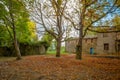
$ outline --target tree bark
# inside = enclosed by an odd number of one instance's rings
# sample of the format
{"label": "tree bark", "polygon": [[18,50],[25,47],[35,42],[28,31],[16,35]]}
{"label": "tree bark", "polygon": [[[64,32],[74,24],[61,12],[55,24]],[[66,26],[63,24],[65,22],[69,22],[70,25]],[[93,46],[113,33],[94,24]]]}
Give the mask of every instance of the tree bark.
{"label": "tree bark", "polygon": [[19,47],[17,40],[16,35],[15,25],[13,24],[12,23],[13,29],[14,40],[14,44],[15,50],[17,56],[16,60],[20,60],[21,59],[21,55]]}
{"label": "tree bark", "polygon": [[[86,6],[84,5],[83,4],[83,8],[79,17],[80,21],[79,22],[79,36],[78,45],[76,47],[76,59],[77,59],[81,60],[82,58],[82,47],[83,33],[84,21],[85,15],[84,15],[86,10]],[[85,1],[86,3],[86,0]],[[80,2],[79,1],[79,3],[80,3]]]}
{"label": "tree bark", "polygon": [[76,46],[76,59],[80,59],[81,61],[82,57],[82,41],[83,37],[82,36],[83,32],[82,28],[83,30],[82,26],[81,29],[79,31],[79,37],[78,44]]}
{"label": "tree bark", "polygon": [[55,40],[57,41],[56,50],[56,57],[60,57],[61,44],[61,40],[59,39]]}
{"label": "tree bark", "polygon": [[18,45],[17,40],[14,40],[14,45],[17,57],[16,60],[18,60],[23,59],[21,57],[20,50]]}
{"label": "tree bark", "polygon": [[10,11],[9,15],[10,13],[11,22],[13,33],[13,37],[14,41],[13,39],[15,51],[17,56],[16,60],[20,60],[21,59],[21,55],[18,43],[17,44],[16,32],[16,28],[15,23],[14,16],[12,12],[13,10],[12,5],[13,5],[11,1],[9,1],[9,13]]}

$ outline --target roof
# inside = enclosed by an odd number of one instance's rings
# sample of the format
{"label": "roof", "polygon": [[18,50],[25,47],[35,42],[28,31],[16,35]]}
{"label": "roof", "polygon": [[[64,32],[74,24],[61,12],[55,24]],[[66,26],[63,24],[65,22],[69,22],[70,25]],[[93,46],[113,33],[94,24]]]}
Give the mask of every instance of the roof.
{"label": "roof", "polygon": [[97,35],[87,35],[83,38],[97,38]]}

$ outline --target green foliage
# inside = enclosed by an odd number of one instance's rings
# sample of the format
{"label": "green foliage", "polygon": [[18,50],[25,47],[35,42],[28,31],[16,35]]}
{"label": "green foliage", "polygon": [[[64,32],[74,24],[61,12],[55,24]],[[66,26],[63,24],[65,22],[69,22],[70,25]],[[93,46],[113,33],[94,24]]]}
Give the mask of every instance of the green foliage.
{"label": "green foliage", "polygon": [[0,26],[0,46],[10,46],[11,44],[11,38],[8,32],[9,31],[7,31],[5,26]]}
{"label": "green foliage", "polygon": [[39,44],[39,45],[43,45],[45,48],[47,50],[49,46],[50,46],[48,42],[44,41],[40,41]]}
{"label": "green foliage", "polygon": [[[10,14],[13,14],[14,22],[16,28],[16,32],[17,40],[21,43],[31,43],[35,41],[37,41],[37,37],[35,27],[36,29],[36,26],[34,22],[30,21],[29,16],[29,15],[28,11],[27,11],[23,1],[13,0],[9,1],[11,0],[4,0],[0,1],[0,13],[1,11],[0,16],[0,40],[1,44],[2,44],[5,46],[9,44],[11,42],[12,44],[13,31],[12,29],[14,28],[11,26],[12,22],[11,24],[12,20]],[[3,44],[4,42],[6,44]],[[11,34],[12,36],[10,36]]]}
{"label": "green foliage", "polygon": [[41,44],[44,44],[46,48],[47,51],[48,48],[48,46],[49,48],[53,39],[54,39],[53,36],[52,36],[46,32],[45,33],[43,36],[41,40]]}
{"label": "green foliage", "polygon": [[62,4],[62,0],[57,0],[58,6],[61,6]]}
{"label": "green foliage", "polygon": [[37,41],[36,27],[35,23],[31,21],[27,21],[26,23],[20,26],[18,26],[17,30],[16,28],[17,32],[17,37],[19,41],[19,42],[26,43],[32,43],[36,41]]}

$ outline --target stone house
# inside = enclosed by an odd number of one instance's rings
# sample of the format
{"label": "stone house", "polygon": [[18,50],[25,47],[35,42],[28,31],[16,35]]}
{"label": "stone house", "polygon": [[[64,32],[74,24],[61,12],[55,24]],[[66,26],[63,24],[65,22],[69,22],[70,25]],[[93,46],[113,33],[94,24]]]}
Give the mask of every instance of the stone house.
{"label": "stone house", "polygon": [[[120,32],[115,33],[117,32],[111,32],[109,33],[97,33],[96,35],[92,36],[86,36],[83,40],[83,52],[88,53],[90,53],[90,49],[93,48],[94,52],[94,53],[103,54],[109,54],[118,53],[119,55],[120,51]],[[77,50],[74,49],[76,49],[77,41],[78,43],[78,38],[73,38],[75,39],[71,39],[65,42],[65,48],[66,52],[73,53]]]}
{"label": "stone house", "polygon": [[97,39],[97,43],[96,50],[97,48],[96,53],[108,53],[109,54],[118,52],[116,50],[117,43],[116,45],[117,35],[117,33],[113,32],[109,33],[100,33],[96,34],[98,35]]}

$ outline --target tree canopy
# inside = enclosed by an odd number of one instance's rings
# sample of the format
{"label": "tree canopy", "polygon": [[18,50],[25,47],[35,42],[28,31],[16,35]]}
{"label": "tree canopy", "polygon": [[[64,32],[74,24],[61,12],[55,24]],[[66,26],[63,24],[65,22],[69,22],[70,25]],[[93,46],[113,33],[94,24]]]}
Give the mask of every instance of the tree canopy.
{"label": "tree canopy", "polygon": [[[12,6],[13,10],[12,8],[11,12],[14,16],[14,21],[16,28],[16,33],[18,41],[21,42],[29,43],[33,41],[37,40],[36,27],[35,23],[29,19],[29,14],[25,6],[24,7],[24,3],[22,1],[12,0],[12,4],[13,4]],[[2,31],[0,32],[2,41],[0,42],[4,41],[5,43],[7,39],[10,43],[12,38],[13,40],[13,35],[11,23],[12,23],[10,16],[10,13],[9,6],[10,8],[9,4],[10,4],[9,0],[2,0],[4,1],[0,1],[0,7],[1,5],[0,12],[1,10],[0,17],[0,22],[1,20],[0,27],[1,25],[0,29]]]}
{"label": "tree canopy", "polygon": [[[10,36],[11,37],[8,37],[11,42],[11,44],[14,44],[15,52],[16,50],[17,59],[21,59],[21,55],[19,47],[18,42],[27,42],[31,41],[31,37],[33,37],[29,35],[31,35],[31,30],[29,29],[30,27],[28,26],[31,26],[27,24],[30,24],[27,22],[30,22],[29,15],[29,14],[26,8],[25,3],[21,0],[17,1],[19,0],[4,0],[0,1],[0,13],[1,11],[0,16],[0,20],[1,24],[0,24],[1,26],[7,28],[3,30],[5,30],[4,34],[6,31],[7,30]],[[33,27],[35,27],[34,25]],[[6,35],[5,33],[4,35]]]}

